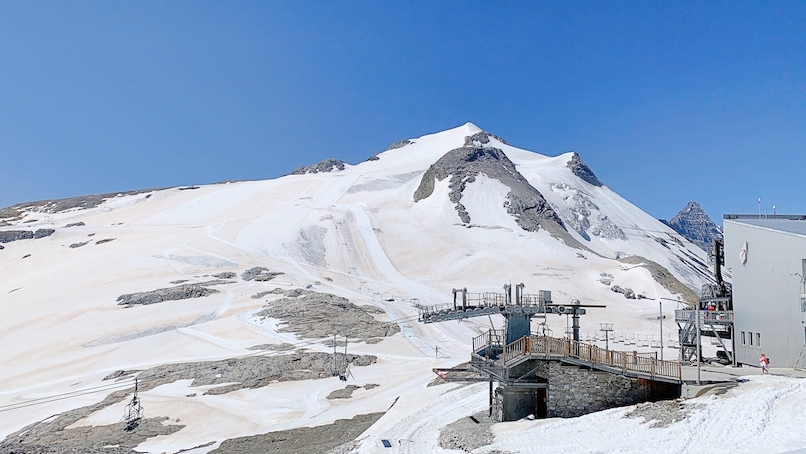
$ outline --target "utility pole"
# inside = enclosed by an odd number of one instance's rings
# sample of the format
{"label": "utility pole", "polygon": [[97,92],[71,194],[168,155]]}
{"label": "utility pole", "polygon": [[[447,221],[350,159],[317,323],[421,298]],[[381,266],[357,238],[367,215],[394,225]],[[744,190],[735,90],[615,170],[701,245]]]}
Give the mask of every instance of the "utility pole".
{"label": "utility pole", "polygon": [[660,358],[662,362],[663,360],[663,320],[664,318],[662,308],[662,301],[659,301],[660,311],[659,315],[660,325]]}
{"label": "utility pole", "polygon": [[337,348],[336,335],[334,332],[333,343],[334,348],[333,359],[333,365],[332,376],[334,376],[338,375],[337,370]]}
{"label": "utility pole", "polygon": [[701,365],[700,367],[701,359],[701,342],[700,321],[701,311],[697,307],[696,316],[696,336],[697,344],[696,342],[697,352],[697,386],[701,385]]}

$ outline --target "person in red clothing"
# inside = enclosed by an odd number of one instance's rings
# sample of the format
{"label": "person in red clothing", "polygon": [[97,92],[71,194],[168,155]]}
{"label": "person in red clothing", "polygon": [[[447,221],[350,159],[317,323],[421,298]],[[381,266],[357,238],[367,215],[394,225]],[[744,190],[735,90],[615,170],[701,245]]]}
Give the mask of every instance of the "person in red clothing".
{"label": "person in red clothing", "polygon": [[763,352],[759,358],[759,362],[762,369],[762,374],[769,374],[769,359]]}

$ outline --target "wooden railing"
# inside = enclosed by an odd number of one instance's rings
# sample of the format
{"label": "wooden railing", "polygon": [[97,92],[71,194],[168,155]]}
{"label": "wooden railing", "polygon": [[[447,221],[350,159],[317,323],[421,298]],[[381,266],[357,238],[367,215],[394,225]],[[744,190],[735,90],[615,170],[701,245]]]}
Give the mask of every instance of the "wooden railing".
{"label": "wooden railing", "polygon": [[545,336],[532,335],[523,337],[505,346],[503,350],[503,361],[506,366],[524,355],[554,357],[565,357],[574,358],[596,364],[620,369],[624,372],[633,372],[682,380],[682,368],[680,362],[658,360],[656,352],[647,353],[627,352],[607,350],[592,344],[587,344],[563,338],[556,338]]}

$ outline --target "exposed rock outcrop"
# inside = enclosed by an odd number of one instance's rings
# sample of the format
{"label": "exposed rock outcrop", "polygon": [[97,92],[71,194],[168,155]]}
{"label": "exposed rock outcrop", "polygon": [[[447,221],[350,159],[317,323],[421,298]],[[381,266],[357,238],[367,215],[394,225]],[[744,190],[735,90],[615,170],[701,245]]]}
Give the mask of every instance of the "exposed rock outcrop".
{"label": "exposed rock outcrop", "polygon": [[626,239],[626,235],[608,216],[601,212],[599,208],[581,188],[575,188],[563,183],[551,183],[551,190],[562,195],[566,205],[561,205],[554,207],[564,221],[566,226],[571,228],[580,234],[585,240],[590,241],[591,236],[609,239]]}
{"label": "exposed rock outcrop", "polygon": [[[468,184],[473,182],[480,173],[499,181],[510,188],[505,204],[508,213],[514,216],[519,226],[526,231],[537,231],[541,226],[547,228],[545,224],[553,224],[565,231],[563,223],[539,191],[532,186],[528,182],[518,171],[502,150],[492,147],[466,146],[449,151],[426,171],[414,195],[414,202],[427,198],[433,193],[436,181],[451,177],[449,199],[454,203],[460,219],[466,224],[470,224],[472,218],[461,203],[462,192]],[[466,143],[483,144],[490,142],[487,135],[482,132],[466,138]]]}
{"label": "exposed rock outcrop", "polygon": [[346,299],[335,295],[298,289],[285,292],[286,297],[269,302],[254,316],[260,319],[273,318],[284,321],[287,325],[278,331],[283,332],[292,332],[303,338],[322,338],[336,334],[341,337],[346,336],[352,339],[360,339],[364,340],[377,337],[387,337],[399,332],[400,328],[394,323],[378,321],[362,306],[357,306]]}
{"label": "exposed rock outcrop", "polygon": [[328,158],[316,164],[301,167],[290,173],[293,175],[313,174],[320,173],[328,173],[337,170],[344,170],[345,166],[345,162],[338,159]]}
{"label": "exposed rock outcrop", "polygon": [[[276,382],[327,378],[333,375],[334,353],[314,352],[299,352],[283,355],[238,357],[215,361],[167,364],[147,369],[138,375],[141,391],[146,391],[161,385],[181,380],[193,379],[191,386],[223,385],[209,389],[205,394],[218,395],[242,389],[256,389]],[[345,361],[354,366],[363,367],[376,363],[377,359],[374,355],[359,355],[336,353],[336,363],[341,364]]]}
{"label": "exposed rock outcrop", "polygon": [[687,204],[685,208],[669,221],[661,220],[660,221],[670,227],[684,237],[701,248],[706,251],[710,251],[713,245],[713,241],[722,238],[722,231],[711,219],[697,202],[692,201]]}
{"label": "exposed rock outcrop", "polygon": [[649,270],[653,279],[670,292],[674,294],[679,294],[684,301],[693,304],[699,300],[699,296],[690,288],[681,282],[668,270],[659,264],[640,256],[634,256],[621,257],[617,260],[621,262],[641,266]]}
{"label": "exposed rock outcrop", "polygon": [[387,149],[387,151],[404,147],[413,143],[413,142],[407,139],[403,139],[395,142],[390,145]]}
{"label": "exposed rock outcrop", "polygon": [[[245,271],[241,276],[244,281],[249,281],[253,280],[258,281],[268,281],[279,275],[284,274],[281,272],[270,272],[268,268],[262,267],[254,267],[250,269]],[[235,273],[221,273],[224,274],[232,274],[234,278]],[[218,277],[218,274],[213,276]]]}
{"label": "exposed rock outcrop", "polygon": [[28,212],[35,210],[42,213],[57,213],[75,209],[88,209],[96,207],[102,204],[105,200],[121,196],[127,196],[156,191],[158,189],[145,189],[96,195],[89,195],[59,199],[45,200],[30,202],[26,202],[0,209],[0,219],[18,219]]}
{"label": "exposed rock outcrop", "polygon": [[56,231],[53,229],[47,228],[45,229],[39,229],[34,232],[33,237],[35,239],[39,239],[51,236]]}
{"label": "exposed rock outcrop", "polygon": [[576,152],[573,152],[572,158],[568,161],[567,166],[574,174],[583,180],[597,187],[603,186],[603,183],[601,182],[587,165],[579,156]]}
{"label": "exposed rock outcrop", "polygon": [[623,288],[617,285],[613,285],[611,288],[611,291],[623,294],[625,298],[630,299],[636,299],[636,296],[634,291],[630,288]]}
{"label": "exposed rock outcrop", "polygon": [[0,231],[0,243],[7,243],[20,240],[45,238],[52,235],[56,231],[52,229],[47,229],[39,229],[35,231],[15,230]]}
{"label": "exposed rock outcrop", "polygon": [[218,292],[218,290],[207,288],[197,284],[187,284],[174,287],[164,288],[146,292],[141,292],[121,295],[117,299],[118,305],[125,305],[129,306],[138,305],[147,305],[154,304],[166,301],[205,297]]}
{"label": "exposed rock outcrop", "polygon": [[130,430],[126,430],[127,423],[123,422],[109,425],[91,426],[82,426],[68,429],[68,427],[94,413],[124,400],[131,396],[132,389],[114,392],[98,403],[68,411],[29,425],[10,435],[0,443],[0,453],[39,454],[49,453],[82,454],[137,454],[133,448],[149,438],[161,435],[169,435],[183,428],[183,425],[165,425],[166,417],[143,418]]}
{"label": "exposed rock outcrop", "polygon": [[306,427],[230,439],[224,441],[213,453],[240,454],[250,454],[254,453],[277,454],[291,453],[300,454],[313,454],[341,452],[347,453],[356,448],[351,442],[357,438],[380,418],[384,413],[373,413],[355,416],[350,420],[340,419],[331,424],[314,427]]}

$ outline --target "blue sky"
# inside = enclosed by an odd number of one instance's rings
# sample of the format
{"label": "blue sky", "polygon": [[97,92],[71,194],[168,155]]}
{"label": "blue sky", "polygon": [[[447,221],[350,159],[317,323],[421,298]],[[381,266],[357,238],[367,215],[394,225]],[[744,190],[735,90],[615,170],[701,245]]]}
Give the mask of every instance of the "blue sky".
{"label": "blue sky", "polygon": [[457,2],[300,1],[286,2],[75,2],[4,1],[0,3],[0,207],[26,201],[145,188],[276,177],[331,156],[356,164],[397,140],[439,131],[470,121],[520,147],[551,156],[575,149],[605,184],[655,217],[670,218],[690,200],[697,200],[716,221],[725,212],[756,212],[758,196],[767,210],[776,204],[780,213],[806,213],[803,179],[806,157],[806,2]]}

